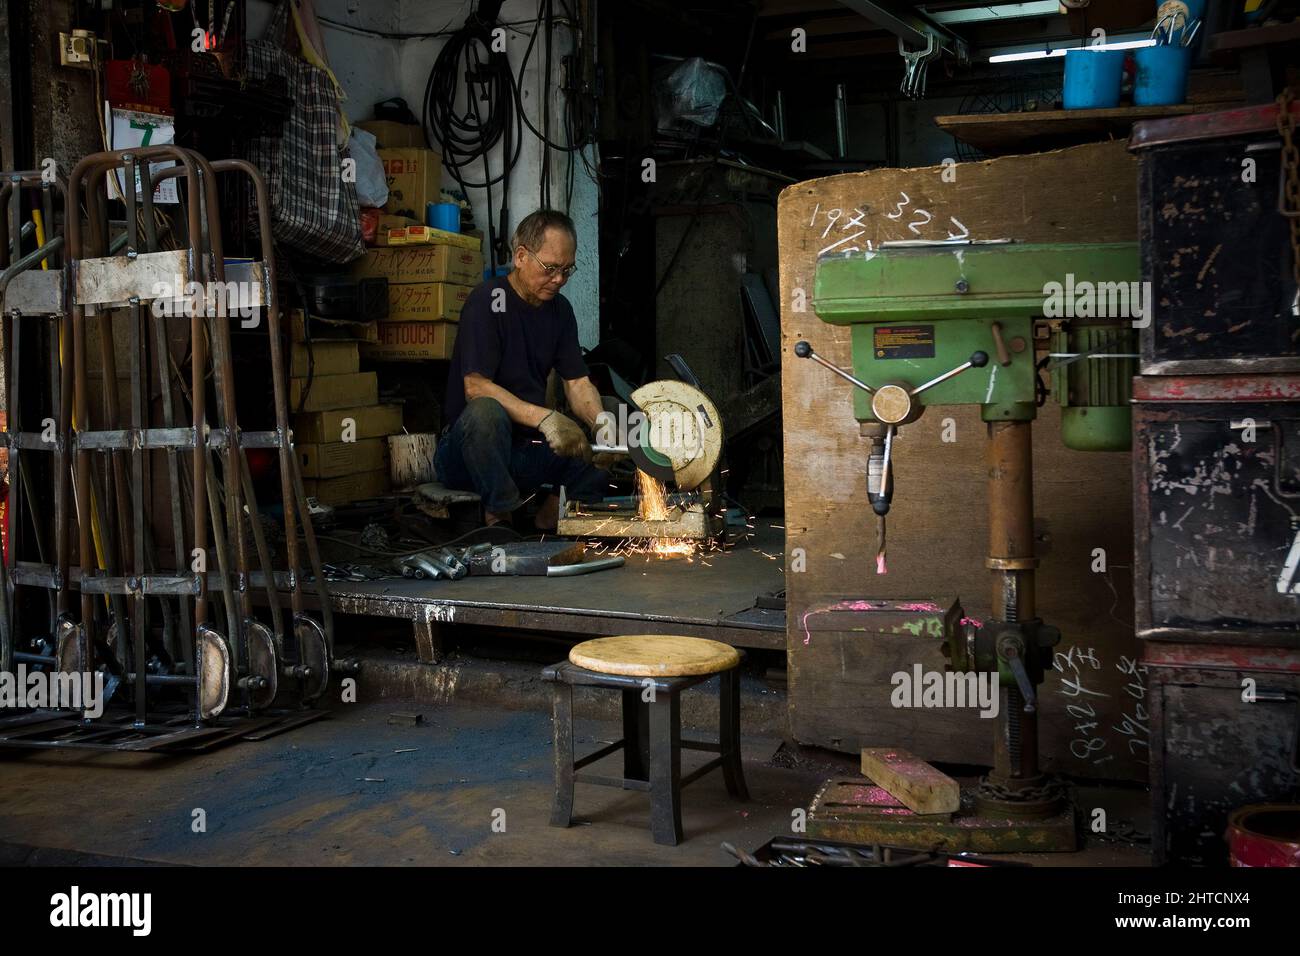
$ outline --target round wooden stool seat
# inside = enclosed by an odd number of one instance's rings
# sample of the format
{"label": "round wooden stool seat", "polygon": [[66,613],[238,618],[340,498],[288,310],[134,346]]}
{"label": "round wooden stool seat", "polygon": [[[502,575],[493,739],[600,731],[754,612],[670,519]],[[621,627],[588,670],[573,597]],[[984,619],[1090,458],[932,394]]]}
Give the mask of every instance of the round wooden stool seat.
{"label": "round wooden stool seat", "polygon": [[576,645],[569,653],[569,661],[575,665],[595,672],[628,676],[661,677],[694,676],[718,673],[736,666],[740,659],[739,653],[730,645],[707,639],[669,635],[629,635],[594,639]]}

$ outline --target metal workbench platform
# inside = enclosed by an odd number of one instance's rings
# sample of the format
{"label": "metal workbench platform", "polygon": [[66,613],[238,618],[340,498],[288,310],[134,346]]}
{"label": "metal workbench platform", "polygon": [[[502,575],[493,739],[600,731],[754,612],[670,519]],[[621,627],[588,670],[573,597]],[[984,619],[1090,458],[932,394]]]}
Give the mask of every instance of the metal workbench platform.
{"label": "metal workbench platform", "polygon": [[[331,605],[336,613],[406,619],[412,621],[420,661],[435,664],[441,657],[440,629],[455,624],[480,625],[510,630],[568,633],[585,637],[646,633],[707,637],[740,647],[785,650],[785,612],[756,606],[760,597],[784,590],[784,530],[760,520],[751,534],[720,551],[707,552],[691,560],[629,554],[624,567],[575,577],[510,576],[474,576],[455,581],[396,578],[364,582],[330,581]],[[350,622],[339,621],[340,634],[346,638]]]}

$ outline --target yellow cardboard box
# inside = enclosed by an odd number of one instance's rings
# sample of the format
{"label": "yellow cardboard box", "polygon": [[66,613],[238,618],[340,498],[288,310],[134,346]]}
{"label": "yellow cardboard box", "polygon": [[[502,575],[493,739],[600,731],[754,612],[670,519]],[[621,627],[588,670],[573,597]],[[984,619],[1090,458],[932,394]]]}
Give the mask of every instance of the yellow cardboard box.
{"label": "yellow cardboard box", "polygon": [[[290,378],[290,408],[294,411],[303,411],[307,412],[378,404],[378,385],[376,372],[359,372],[354,374],[315,376],[310,381],[310,389],[307,390],[307,378]],[[301,405],[303,394],[306,389],[306,405]]]}
{"label": "yellow cardboard box", "polygon": [[[397,283],[389,286],[389,313],[387,322],[439,321],[458,321],[465,302],[471,290],[469,286],[443,282]],[[382,328],[379,341],[383,341]]]}
{"label": "yellow cardboard box", "polygon": [[290,373],[292,377],[305,378],[310,373],[316,376],[348,374],[359,372],[359,357],[358,344],[356,340],[327,341],[313,341],[310,346],[304,343],[294,343],[291,350]]}
{"label": "yellow cardboard box", "polygon": [[439,202],[441,183],[441,158],[438,153],[428,149],[409,147],[392,149],[379,149],[378,153],[383,164],[389,191],[389,198],[384,208],[388,213],[409,215],[423,222],[427,202]]}
{"label": "yellow cardboard box", "polygon": [[365,345],[364,355],[369,359],[381,361],[402,361],[451,358],[457,331],[456,324],[443,321],[419,321],[415,322],[381,322],[379,343]]}
{"label": "yellow cardboard box", "polygon": [[304,479],[304,488],[306,495],[316,498],[318,502],[333,506],[345,505],[361,499],[382,496],[390,490],[390,481],[389,470],[385,469],[325,479]]}
{"label": "yellow cardboard box", "polygon": [[378,148],[422,147],[426,144],[422,126],[382,120],[367,120],[353,123],[353,125],[370,133],[376,137]]}
{"label": "yellow cardboard box", "polygon": [[402,406],[395,404],[343,408],[312,413],[293,415],[292,424],[295,442],[305,443],[328,443],[343,442],[346,433],[352,441],[383,437],[401,432],[403,427]]}
{"label": "yellow cardboard box", "polygon": [[371,438],[348,442],[300,444],[295,447],[303,476],[324,479],[372,471],[387,467],[387,438]]}
{"label": "yellow cardboard box", "polygon": [[[482,253],[482,236],[469,233],[454,233],[416,224],[409,224],[404,226],[378,226],[374,245],[382,247],[439,244],[452,245]],[[385,217],[395,219],[405,217]]]}
{"label": "yellow cardboard box", "polygon": [[473,287],[482,281],[483,257],[479,251],[439,244],[396,248],[371,249],[353,265],[353,275],[357,278],[384,277],[392,284],[434,282],[449,282]]}

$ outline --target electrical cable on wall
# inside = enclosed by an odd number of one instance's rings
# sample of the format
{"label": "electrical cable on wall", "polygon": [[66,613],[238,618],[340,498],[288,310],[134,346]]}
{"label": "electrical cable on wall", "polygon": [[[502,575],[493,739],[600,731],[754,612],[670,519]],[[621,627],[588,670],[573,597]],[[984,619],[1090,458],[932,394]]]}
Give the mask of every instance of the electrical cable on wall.
{"label": "electrical cable on wall", "polygon": [[[460,29],[453,31],[433,64],[426,85],[422,117],[427,142],[441,151],[444,164],[463,192],[479,188],[487,192],[487,225],[490,267],[509,260],[508,238],[510,229],[509,182],[523,147],[523,125],[543,144],[538,195],[540,206],[552,207],[552,149],[569,156],[566,174],[565,212],[571,208],[576,153],[594,182],[597,178],[583,151],[592,140],[594,125],[593,110],[569,89],[563,115],[564,141],[557,143],[550,138],[553,55],[552,32],[557,25],[566,25],[578,32],[569,3],[562,1],[563,19],[555,17],[553,0],[540,0],[534,26],[516,75],[504,50],[493,50],[493,31],[498,28],[499,2],[481,2]],[[541,129],[528,117],[523,101],[524,76],[541,30],[545,30],[543,67],[539,84],[542,103]],[[487,156],[498,144],[502,145],[502,168],[494,176]],[[483,165],[482,179],[474,180],[469,169],[480,161]],[[500,209],[494,211],[493,186],[501,185]],[[458,105],[457,94],[462,77],[465,81],[465,102]]]}
{"label": "electrical cable on wall", "polygon": [[[452,33],[436,58],[427,80],[423,108],[423,123],[427,142],[440,150],[444,165],[465,193],[472,187],[490,190],[493,184],[503,182],[503,196],[508,190],[508,174],[518,160],[523,138],[518,129],[518,109],[515,102],[516,86],[506,52],[492,50],[492,31],[501,3],[480,3],[461,28]],[[498,175],[492,176],[487,154],[498,144],[504,141],[503,166]],[[487,219],[491,265],[495,268],[498,250],[496,230],[490,214]],[[466,77],[465,109],[458,109],[456,97],[460,77]],[[470,179],[469,166],[481,161],[484,167],[482,182]]]}

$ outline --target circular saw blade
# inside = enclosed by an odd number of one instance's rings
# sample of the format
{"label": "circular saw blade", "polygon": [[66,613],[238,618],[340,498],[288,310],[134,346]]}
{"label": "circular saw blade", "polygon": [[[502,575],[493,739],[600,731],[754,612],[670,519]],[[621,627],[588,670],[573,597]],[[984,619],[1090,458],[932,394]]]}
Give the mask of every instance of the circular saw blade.
{"label": "circular saw blade", "polygon": [[671,380],[650,382],[632,393],[632,398],[645,417],[645,425],[629,437],[629,454],[640,469],[664,482],[673,481],[680,490],[689,491],[699,487],[710,475],[720,459],[723,446],[722,425],[716,407],[702,391],[683,382]]}
{"label": "circular saw blade", "polygon": [[[627,452],[634,465],[640,470],[665,483],[675,480],[671,462],[657,452],[640,447],[635,440],[636,434],[633,429],[627,436]],[[602,396],[604,411],[611,417],[611,421],[625,421],[632,414],[642,410],[633,402],[629,408],[617,398],[612,396]]]}

